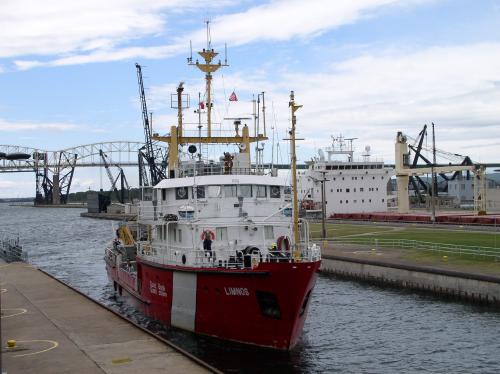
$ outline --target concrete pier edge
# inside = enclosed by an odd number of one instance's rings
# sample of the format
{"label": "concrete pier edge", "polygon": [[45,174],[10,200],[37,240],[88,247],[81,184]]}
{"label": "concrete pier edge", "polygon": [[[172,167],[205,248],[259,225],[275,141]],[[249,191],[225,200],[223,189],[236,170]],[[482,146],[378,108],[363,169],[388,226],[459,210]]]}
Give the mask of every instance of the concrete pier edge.
{"label": "concrete pier edge", "polygon": [[[457,299],[492,305],[500,307],[500,277],[480,274],[412,265],[390,263],[384,261],[335,255],[323,255],[321,272],[328,273],[347,279],[351,279],[384,285],[421,291],[440,296],[445,296]],[[487,291],[478,291],[477,285]],[[468,282],[474,282],[475,284],[467,287]],[[424,282],[423,277],[427,278]],[[446,280],[447,284],[443,284]]]}
{"label": "concrete pier edge", "polygon": [[156,339],[167,345],[176,351],[190,359],[211,372],[217,374],[223,374],[223,372],[217,369],[206,362],[197,357],[168,340],[148,330],[127,317],[121,314],[117,311],[111,308],[92,298],[81,291],[57,278],[49,273],[37,267],[36,269],[68,288],[84,297],[90,301],[107,310],[122,319],[133,325],[144,332]]}

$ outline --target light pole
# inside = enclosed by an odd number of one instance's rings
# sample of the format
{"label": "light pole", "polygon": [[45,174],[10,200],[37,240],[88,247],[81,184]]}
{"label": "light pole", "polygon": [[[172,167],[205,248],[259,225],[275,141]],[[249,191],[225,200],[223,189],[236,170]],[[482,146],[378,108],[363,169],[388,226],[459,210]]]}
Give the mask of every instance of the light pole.
{"label": "light pole", "polygon": [[330,180],[326,180],[326,172],[322,170],[323,179],[319,180],[313,177],[310,177],[315,183],[320,182],[321,184],[321,194],[322,226],[322,239],[326,239],[327,235],[326,224],[326,201],[325,197],[326,193],[325,188],[325,182]]}
{"label": "light pole", "polygon": [[436,195],[438,194],[437,187],[437,180],[435,171],[436,161],[435,135],[435,126],[433,122],[432,124],[432,137],[433,149],[432,147],[433,153],[433,160],[431,173],[432,175],[432,181],[431,192],[432,190],[431,207],[432,211],[431,212],[431,219],[432,223],[435,223],[436,217],[436,210],[435,206],[436,202]]}
{"label": "light pole", "polygon": [[321,181],[322,193],[322,235],[323,239],[326,239],[327,235],[326,226],[326,211],[325,192],[325,182],[327,181],[325,176],[326,172],[322,172],[323,178]]}

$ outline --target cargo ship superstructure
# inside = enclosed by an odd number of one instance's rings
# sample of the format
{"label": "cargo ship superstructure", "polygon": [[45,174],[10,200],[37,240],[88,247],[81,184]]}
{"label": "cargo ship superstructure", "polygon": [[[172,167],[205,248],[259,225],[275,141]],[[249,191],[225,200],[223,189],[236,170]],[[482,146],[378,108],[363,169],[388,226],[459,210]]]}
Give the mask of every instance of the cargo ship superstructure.
{"label": "cargo ship superstructure", "polygon": [[310,216],[321,214],[322,200],[325,199],[325,212],[327,217],[340,213],[385,212],[388,208],[388,184],[395,170],[385,165],[383,160],[371,156],[370,146],[365,146],[365,151],[360,159],[355,159],[354,155],[353,142],[357,138],[346,138],[341,135],[331,137],[331,146],[318,150],[318,156],[307,162],[308,169],[299,173],[298,177],[299,195],[302,210]]}
{"label": "cargo ship superstructure", "polygon": [[[295,112],[300,106],[295,104],[293,92],[290,96],[292,127],[290,134],[292,157],[292,185],[275,173],[251,163],[251,143],[266,141],[266,137],[256,131],[251,136],[248,125],[235,121],[234,132],[227,136],[213,136],[211,128],[211,89],[212,73],[225,64],[213,61],[217,54],[207,42],[207,48],[199,52],[202,62],[187,60],[205,74],[207,123],[204,131],[197,136],[186,136],[180,111],[178,123],[167,136],[155,136],[155,140],[167,142],[169,147],[168,170],[165,177],[150,189],[145,188],[139,208],[137,223],[133,225],[121,224],[117,230],[117,236],[105,251],[107,273],[119,295],[129,296],[149,316],[167,325],[214,337],[283,350],[292,349],[300,338],[321,260],[320,247],[309,242],[308,222],[298,219],[298,203],[295,173]],[[229,149],[217,160],[204,160],[195,148],[204,145],[224,145]],[[182,159],[179,150],[188,148],[188,154]]]}

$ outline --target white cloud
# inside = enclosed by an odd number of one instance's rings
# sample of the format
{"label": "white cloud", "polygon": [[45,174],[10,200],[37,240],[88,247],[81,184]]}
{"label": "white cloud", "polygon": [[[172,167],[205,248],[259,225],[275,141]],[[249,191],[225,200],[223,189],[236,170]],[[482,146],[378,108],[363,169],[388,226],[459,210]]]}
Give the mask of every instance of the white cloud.
{"label": "white cloud", "polygon": [[0,180],[0,188],[12,188],[16,186],[17,184],[16,182],[9,180]]}
{"label": "white cloud", "polygon": [[[389,160],[394,160],[394,141],[397,131],[403,131],[416,137],[424,123],[436,123],[438,147],[454,153],[466,154],[478,161],[494,161],[497,157],[498,145],[490,139],[500,139],[500,72],[497,68],[500,64],[500,43],[482,43],[470,45],[434,47],[414,51],[393,49],[365,55],[335,64],[321,73],[309,74],[304,73],[280,74],[273,70],[267,72],[268,76],[256,75],[251,70],[224,76],[224,83],[219,75],[213,82],[217,101],[214,106],[216,121],[236,115],[226,111],[227,97],[234,86],[242,102],[251,97],[250,92],[266,91],[268,114],[268,131],[273,118],[272,109],[273,104],[281,132],[289,126],[288,96],[290,89],[295,89],[296,101],[305,106],[297,112],[299,136],[307,138],[301,145],[305,159],[311,156],[311,148],[328,145],[330,135],[337,135],[341,132],[347,136],[359,137],[359,150],[369,143],[375,153]],[[173,84],[151,89],[152,102],[169,102],[171,93],[176,91]],[[193,122],[197,120],[191,111],[185,111],[186,122]],[[186,83],[187,92],[196,93],[191,82]],[[248,114],[251,109],[249,104],[246,112],[241,114]],[[174,113],[169,122],[175,123]],[[166,126],[161,126],[161,130],[169,131]],[[197,81],[195,88],[202,88]],[[224,96],[223,84],[227,87]],[[192,99],[192,105],[197,101]]]}
{"label": "white cloud", "polygon": [[164,36],[167,23],[166,13],[178,13],[184,11],[220,7],[230,2],[226,0],[189,2],[178,0],[151,0],[146,2],[141,0],[74,0],[70,1],[52,0],[39,1],[31,0],[1,0],[0,5],[0,28],[2,32],[2,42],[0,46],[0,58],[30,55],[59,55],[89,52],[90,56],[96,51],[113,52],[113,48],[123,43],[149,36]]}
{"label": "white cloud", "polygon": [[[74,2],[69,2],[49,14],[53,22],[36,22],[32,26],[28,21],[46,15],[41,5],[33,12],[32,17],[21,18],[27,30],[31,30],[27,35],[15,33],[7,35],[7,43],[0,50],[0,56],[47,55],[64,55],[48,61],[30,60],[17,60],[13,62],[19,70],[42,66],[58,66],[113,61],[136,58],[165,58],[185,51],[189,39],[196,45],[204,44],[206,38],[206,30],[202,27],[195,31],[172,39],[170,44],[144,47],[122,46],[124,42],[157,33],[162,34],[165,28],[165,12],[180,9],[200,7],[219,7],[231,3],[226,1],[197,3],[189,5],[184,2],[177,1],[157,0],[146,4],[138,0],[119,1],[115,0],[105,2],[93,0],[77,3],[73,10]],[[306,2],[298,0],[279,0],[249,8],[244,11],[216,17],[212,20],[211,33],[232,46],[263,40],[285,41],[300,37],[312,37],[339,26],[351,23],[369,15],[378,9],[391,5],[406,5],[426,2],[430,0],[360,0],[356,1],[338,0],[334,2],[329,0],[313,0]],[[68,14],[72,14],[71,21],[64,18]],[[71,25],[87,25],[75,28]],[[61,30],[74,30],[68,33]]]}
{"label": "white cloud", "polygon": [[[379,8],[404,2],[397,0],[359,0],[355,1],[343,0],[316,0],[312,1],[292,0],[283,0],[257,6],[240,13],[225,15],[215,18],[213,24],[213,34],[224,38],[229,44],[236,45],[243,44],[259,40],[276,40],[280,41],[293,39],[299,37],[306,37],[318,35],[326,31],[346,24],[353,23],[362,17]],[[199,30],[196,34],[199,38],[192,38],[203,40],[203,30]]]}
{"label": "white cloud", "polygon": [[393,159],[393,142],[397,131],[401,130],[415,136],[423,125],[432,121],[437,124],[438,137],[443,149],[459,153],[465,146],[475,144],[465,152],[478,159],[486,157],[493,159],[494,145],[488,145],[487,138],[500,138],[500,71],[496,68],[500,63],[500,43],[483,43],[471,45],[444,47],[434,47],[418,51],[391,51],[352,59],[333,66],[330,71],[313,75],[300,74],[283,77],[278,89],[290,86],[296,90],[298,101],[305,106],[300,114],[304,136],[320,141],[326,134],[342,132],[376,143],[386,158]]}
{"label": "white cloud", "polygon": [[[30,172],[29,178],[28,176],[16,176],[14,180],[10,179],[3,179],[7,174],[0,175],[0,198],[30,197],[35,195],[35,182]],[[21,174],[29,174],[27,173],[18,173]]]}
{"label": "white cloud", "polygon": [[45,130],[60,131],[74,130],[79,126],[69,123],[52,122],[18,121],[13,122],[5,120],[0,118],[0,130],[5,131],[9,131],[13,132],[20,131]]}

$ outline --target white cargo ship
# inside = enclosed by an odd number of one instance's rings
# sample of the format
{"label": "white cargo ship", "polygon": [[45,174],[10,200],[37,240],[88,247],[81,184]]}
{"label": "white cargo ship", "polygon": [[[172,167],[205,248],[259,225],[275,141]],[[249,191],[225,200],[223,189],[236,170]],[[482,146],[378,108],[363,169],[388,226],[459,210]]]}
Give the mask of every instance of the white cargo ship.
{"label": "white cargo ship", "polygon": [[[302,209],[309,214],[321,214],[321,206],[323,193],[324,195],[326,216],[329,217],[336,213],[387,212],[388,184],[394,172],[392,168],[386,167],[382,159],[372,158],[369,145],[365,147],[365,151],[359,160],[354,159],[353,141],[357,138],[345,138],[341,135],[332,138],[332,143],[330,147],[318,150],[318,156],[307,162],[308,169],[298,174],[299,195]],[[322,193],[323,183],[324,179],[324,191]]]}

